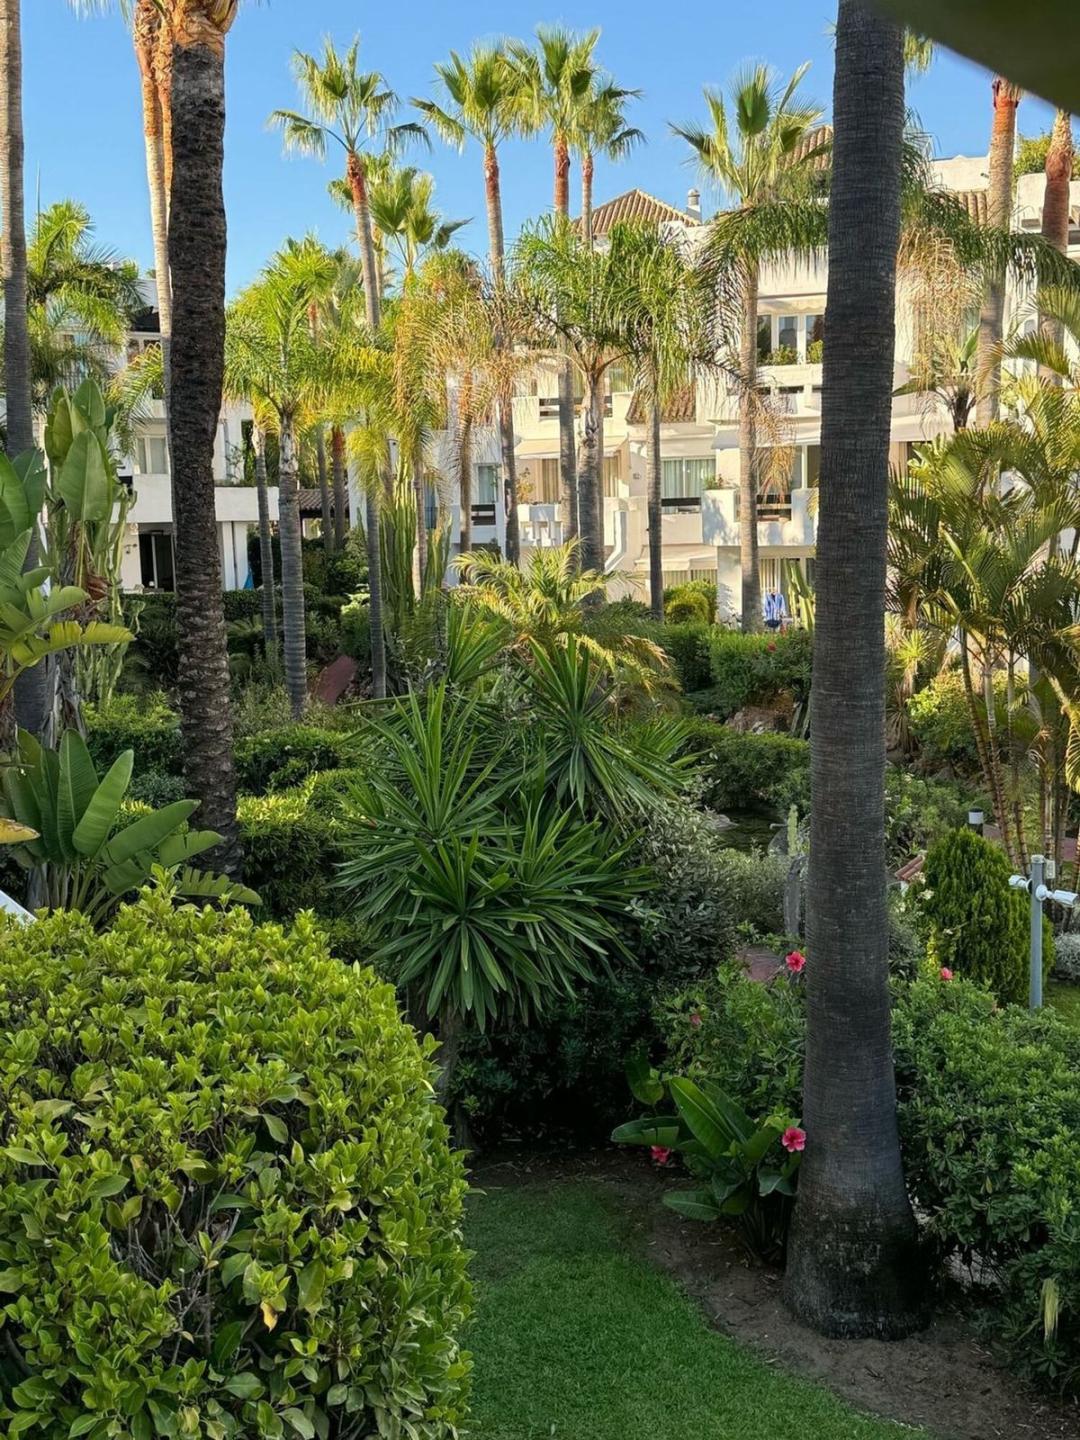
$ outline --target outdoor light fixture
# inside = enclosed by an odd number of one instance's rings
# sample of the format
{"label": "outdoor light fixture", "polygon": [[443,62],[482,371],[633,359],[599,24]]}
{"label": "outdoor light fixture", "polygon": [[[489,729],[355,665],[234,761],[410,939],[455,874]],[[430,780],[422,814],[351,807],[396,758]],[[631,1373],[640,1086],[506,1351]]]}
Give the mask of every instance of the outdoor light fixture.
{"label": "outdoor light fixture", "polygon": [[969,828],[981,835],[983,834],[984,820],[984,812],[980,809],[971,809],[968,813],[968,824]]}
{"label": "outdoor light fixture", "polygon": [[1050,889],[1043,881],[1053,879],[1056,872],[1055,864],[1041,855],[1032,855],[1030,876],[1012,874],[1009,878],[1010,887],[1028,892],[1031,896],[1030,933],[1029,1006],[1032,1010],[1042,1007],[1042,966],[1043,904],[1048,899],[1066,907],[1074,907],[1080,898],[1076,892]]}

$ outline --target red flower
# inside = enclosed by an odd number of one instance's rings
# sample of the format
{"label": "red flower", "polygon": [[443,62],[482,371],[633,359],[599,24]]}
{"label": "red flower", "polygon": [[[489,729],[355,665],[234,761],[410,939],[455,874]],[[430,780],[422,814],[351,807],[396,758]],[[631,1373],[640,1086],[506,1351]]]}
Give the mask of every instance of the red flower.
{"label": "red flower", "polygon": [[939,972],[940,978],[944,981],[950,981],[954,978],[953,973],[948,967],[942,967]]}
{"label": "red flower", "polygon": [[767,645],[767,651],[771,653],[777,651],[777,646],[775,642],[769,642]]}
{"label": "red flower", "polygon": [[672,1152],[670,1148],[661,1146],[653,1146],[651,1149],[651,1157],[653,1161],[659,1165],[666,1165],[669,1161]]}
{"label": "red flower", "polygon": [[796,1126],[790,1126],[784,1132],[781,1139],[782,1146],[791,1153],[804,1151],[806,1143],[806,1132]]}
{"label": "red flower", "polygon": [[798,975],[804,970],[806,963],[806,957],[800,950],[794,950],[786,956],[785,961],[788,971],[793,975]]}
{"label": "red flower", "polygon": [[693,1028],[700,1028],[703,1022],[700,1014],[696,1012],[690,1015],[690,1023]]}

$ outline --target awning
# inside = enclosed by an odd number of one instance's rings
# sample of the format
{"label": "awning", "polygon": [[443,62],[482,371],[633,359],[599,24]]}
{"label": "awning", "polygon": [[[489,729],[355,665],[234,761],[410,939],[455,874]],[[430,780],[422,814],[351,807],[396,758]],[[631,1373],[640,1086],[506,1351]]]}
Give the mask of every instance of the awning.
{"label": "awning", "polygon": [[[552,439],[526,439],[518,441],[515,447],[515,455],[518,460],[543,459],[558,459],[560,454],[558,437]],[[604,451],[605,458],[610,458],[622,450],[626,443],[626,437],[615,440],[605,438]],[[580,447],[580,436],[575,442]]]}

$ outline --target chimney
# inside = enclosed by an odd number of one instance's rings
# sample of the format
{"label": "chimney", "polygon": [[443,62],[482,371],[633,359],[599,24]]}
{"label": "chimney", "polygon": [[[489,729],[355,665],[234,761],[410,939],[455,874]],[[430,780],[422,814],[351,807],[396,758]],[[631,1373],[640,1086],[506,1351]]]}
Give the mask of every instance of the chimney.
{"label": "chimney", "polygon": [[690,218],[696,221],[700,221],[702,217],[701,212],[701,197],[700,192],[696,187],[690,189],[687,196],[686,211]]}

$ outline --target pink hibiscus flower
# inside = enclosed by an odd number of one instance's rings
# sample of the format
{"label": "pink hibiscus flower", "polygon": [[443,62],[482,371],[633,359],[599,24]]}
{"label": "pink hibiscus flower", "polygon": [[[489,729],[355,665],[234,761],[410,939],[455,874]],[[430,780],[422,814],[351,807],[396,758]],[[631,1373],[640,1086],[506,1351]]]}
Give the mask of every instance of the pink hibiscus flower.
{"label": "pink hibiscus flower", "polygon": [[785,957],[785,963],[788,970],[791,974],[796,975],[800,974],[804,970],[806,963],[806,957],[800,950],[794,950]]}
{"label": "pink hibiscus flower", "polygon": [[665,1165],[669,1162],[672,1152],[670,1148],[661,1146],[653,1146],[651,1149],[651,1157],[654,1162],[659,1165]]}
{"label": "pink hibiscus flower", "polygon": [[806,1143],[806,1132],[796,1126],[791,1126],[786,1129],[781,1137],[781,1143],[784,1148],[792,1153],[804,1151]]}
{"label": "pink hibiscus flower", "polygon": [[944,981],[950,981],[954,978],[953,973],[948,967],[942,967],[939,972],[940,978]]}

